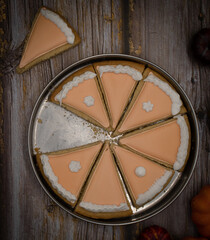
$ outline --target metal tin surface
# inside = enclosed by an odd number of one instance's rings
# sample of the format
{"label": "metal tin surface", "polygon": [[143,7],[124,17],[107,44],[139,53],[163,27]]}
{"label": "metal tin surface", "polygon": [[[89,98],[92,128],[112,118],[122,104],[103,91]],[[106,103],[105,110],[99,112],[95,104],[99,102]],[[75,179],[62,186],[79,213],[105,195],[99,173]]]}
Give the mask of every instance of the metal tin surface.
{"label": "metal tin surface", "polygon": [[[199,146],[199,135],[198,126],[195,113],[188,97],[178,83],[168,73],[158,66],[146,60],[128,55],[118,54],[105,54],[89,57],[79,61],[66,68],[53,79],[45,88],[38,99],[33,110],[30,121],[28,133],[28,147],[31,164],[37,178],[42,187],[49,196],[62,208],[72,215],[86,221],[93,223],[107,225],[123,225],[130,224],[148,219],[163,210],[173,202],[181,193],[186,186],[191,177],[197,161]],[[48,102],[48,97],[53,90],[57,86],[65,79],[74,72],[94,62],[99,62],[106,60],[127,60],[145,64],[165,77],[174,87],[180,95],[184,105],[188,112],[188,116],[191,128],[191,149],[189,159],[183,172],[181,173],[176,172],[168,186],[157,196],[151,201],[138,209],[132,208],[134,213],[132,216],[125,218],[106,220],[101,220],[89,218],[75,213],[72,208],[56,195],[48,185],[44,179],[36,163],[35,154],[35,148],[42,148],[43,152],[54,151],[54,139],[59,138],[61,143],[59,146],[55,146],[60,150],[66,148],[83,145],[91,142],[92,134],[91,130],[92,126],[83,122],[80,118],[65,110],[56,107]],[[77,135],[77,128],[81,127],[80,124],[84,126],[83,135]],[[45,117],[46,113],[50,114],[52,112],[54,117],[46,120]],[[103,130],[98,137],[102,136],[106,136],[106,134]],[[108,134],[106,139],[109,139]]]}

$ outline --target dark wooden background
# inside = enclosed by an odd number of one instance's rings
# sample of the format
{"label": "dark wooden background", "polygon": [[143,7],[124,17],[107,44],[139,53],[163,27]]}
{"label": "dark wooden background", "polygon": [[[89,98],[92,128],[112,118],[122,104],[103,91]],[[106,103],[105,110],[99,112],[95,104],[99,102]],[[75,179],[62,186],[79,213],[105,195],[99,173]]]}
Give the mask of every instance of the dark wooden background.
{"label": "dark wooden background", "polygon": [[[143,0],[139,1],[101,0],[86,1],[66,0],[0,0],[0,118],[0,186],[1,190],[0,197],[0,239],[69,239],[138,239],[143,228],[152,224],[157,224],[168,229],[174,239],[180,239],[187,235],[198,236],[190,217],[190,200],[200,189],[204,185],[210,182],[210,146],[209,142],[210,112],[210,67],[199,64],[193,59],[189,46],[192,35],[202,28],[210,26],[210,0]],[[194,173],[188,185],[179,198],[164,211],[144,222],[127,226],[99,226],[76,219],[54,204],[41,188],[32,170],[29,159],[27,148],[27,133],[30,116],[35,103],[42,90],[51,79],[62,70],[71,64],[85,57],[102,53],[124,53],[142,57],[159,65],[177,79],[191,100],[196,112],[199,121],[201,146],[198,162]],[[24,40],[29,30],[37,10],[44,5],[51,8],[65,16],[79,34],[82,40],[80,45],[38,65],[21,75],[16,73],[15,69],[20,59]]]}

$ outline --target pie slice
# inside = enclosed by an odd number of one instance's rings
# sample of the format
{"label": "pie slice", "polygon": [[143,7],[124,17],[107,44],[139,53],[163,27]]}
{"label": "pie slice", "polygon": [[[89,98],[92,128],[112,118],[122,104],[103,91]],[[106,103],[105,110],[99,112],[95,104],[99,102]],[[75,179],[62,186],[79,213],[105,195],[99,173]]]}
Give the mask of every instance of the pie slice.
{"label": "pie slice", "polygon": [[115,129],[133,93],[137,84],[142,78],[142,73],[145,67],[143,64],[136,63],[127,61],[103,61],[105,62],[95,63],[94,66],[97,72],[99,81],[103,94],[107,108],[109,112],[109,116],[111,120],[111,127],[113,131]]}
{"label": "pie slice", "polygon": [[107,130],[108,130],[110,125],[109,120],[106,109],[104,104],[103,99],[98,83],[95,72],[92,66],[90,65],[78,71],[71,75],[60,84],[53,92],[50,97],[51,101],[64,107],[77,115],[94,124]]}
{"label": "pie slice", "polygon": [[190,127],[187,116],[179,116],[174,117],[174,118],[158,124],[138,130],[123,136],[119,141],[120,144],[133,151],[141,155],[146,156],[157,162],[164,164],[168,167],[172,167],[176,170],[182,171],[183,170],[188,158],[190,150]]}
{"label": "pie slice", "polygon": [[85,216],[96,218],[100,218],[107,219],[128,216],[132,213],[121,182],[117,171],[117,167],[115,164],[112,153],[111,152],[108,143],[105,144],[97,161],[93,171],[92,171],[82,196],[80,200],[75,209],[76,212]]}
{"label": "pie slice", "polygon": [[112,149],[116,158],[124,179],[132,200],[135,206],[139,207],[151,200],[163,190],[169,183],[174,171],[168,169],[156,163],[149,160],[130,151],[116,145],[112,145]]}
{"label": "pie slice", "polygon": [[22,57],[19,65],[17,69],[17,73],[21,73],[27,70],[36,64],[51,57],[76,45],[81,41],[78,35],[75,31],[61,16],[54,12],[44,7],[43,6],[37,14],[33,23],[31,31],[27,37]]}
{"label": "pie slice", "polygon": [[163,76],[148,68],[144,71],[144,80],[139,84],[131,101],[126,112],[113,135],[118,135],[128,131],[130,131],[145,125],[161,120],[166,119],[175,115],[186,112],[180,97],[179,95]]}
{"label": "pie slice", "polygon": [[102,142],[96,142],[85,146],[73,148],[69,150],[64,150],[50,153],[42,154],[37,154],[37,161],[42,174],[47,182],[55,193],[67,203],[74,207],[76,203],[81,190],[92,167],[96,159],[103,144]]}

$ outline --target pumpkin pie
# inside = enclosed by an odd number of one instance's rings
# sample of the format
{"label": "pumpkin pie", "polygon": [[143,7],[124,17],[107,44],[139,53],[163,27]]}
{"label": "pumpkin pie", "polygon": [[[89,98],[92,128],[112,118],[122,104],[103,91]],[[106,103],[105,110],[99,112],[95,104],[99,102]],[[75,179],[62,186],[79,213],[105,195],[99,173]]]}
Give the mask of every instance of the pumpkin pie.
{"label": "pumpkin pie", "polygon": [[142,80],[142,74],[144,70],[145,66],[142,64],[126,61],[102,61],[104,62],[95,63],[93,64],[98,76],[98,78],[101,89],[109,115],[111,123],[111,128],[113,131],[116,127],[130,99],[138,83],[138,82]]}
{"label": "pumpkin pie", "polygon": [[109,143],[106,142],[101,152],[98,160],[94,168],[94,171],[92,171],[90,177],[80,200],[75,210],[76,212],[85,216],[96,218],[103,218],[103,219],[124,217],[132,214],[131,210],[130,205],[126,197],[120,177],[111,151],[109,147]]}
{"label": "pumpkin pie", "polygon": [[154,71],[149,68],[147,68],[144,73],[143,76],[144,79],[140,82],[136,89],[133,97],[125,113],[115,131],[113,135],[118,135],[138,128],[158,121],[166,119],[181,113],[185,113],[186,111],[181,100],[180,96],[168,81],[161,75]]}
{"label": "pumpkin pie", "polygon": [[134,153],[126,149],[116,145],[112,145],[112,150],[116,158],[124,179],[129,192],[132,199],[133,203],[137,208],[152,200],[154,197],[163,191],[170,181],[170,180],[173,175],[174,171],[168,169],[163,166]]}
{"label": "pumpkin pie", "polygon": [[102,146],[102,142],[95,142],[97,143],[92,143],[85,146],[64,150],[48,153],[41,154],[37,154],[37,161],[42,174],[49,185],[54,192],[62,199],[70,205],[74,207],[78,199],[78,197],[96,159],[99,153]]}
{"label": "pumpkin pie", "polygon": [[[69,75],[52,89],[48,99],[53,106],[64,108],[95,125],[106,130],[103,134],[102,141],[67,150],[49,153],[37,153],[37,161],[40,169],[45,179],[55,193],[72,207],[74,212],[83,216],[98,219],[110,219],[130,216],[135,212],[135,208],[146,207],[147,203],[159,196],[164,196],[164,191],[169,186],[176,171],[183,171],[189,157],[191,140],[190,131],[190,126],[186,110],[179,95],[167,79],[141,64],[129,61],[117,61],[101,61],[83,67]],[[97,141],[95,137],[88,135],[93,141]],[[78,144],[84,144],[83,140]]]}
{"label": "pumpkin pie", "polygon": [[190,127],[187,115],[183,116],[179,115],[166,121],[138,130],[132,132],[123,136],[119,141],[120,144],[128,149],[141,155],[146,156],[151,159],[167,166],[168,167],[172,167],[176,170],[182,171],[183,170],[189,156],[190,148]]}
{"label": "pumpkin pie", "polygon": [[50,100],[54,103],[58,104],[67,109],[86,120],[94,124],[107,130],[111,129],[110,128],[110,124],[107,112],[104,103],[101,91],[100,92],[98,81],[96,77],[96,73],[91,65],[90,65],[76,72],[71,75],[60,84],[53,92],[50,97]]}
{"label": "pumpkin pie", "polygon": [[75,45],[79,44],[80,40],[79,36],[73,28],[66,21],[63,17],[56,13],[50,10],[45,7],[42,7],[37,14],[32,25],[31,31],[28,36],[25,42],[25,45],[21,60],[17,68],[17,72],[21,73],[27,70],[38,63],[58,54],[63,51],[75,46]]}

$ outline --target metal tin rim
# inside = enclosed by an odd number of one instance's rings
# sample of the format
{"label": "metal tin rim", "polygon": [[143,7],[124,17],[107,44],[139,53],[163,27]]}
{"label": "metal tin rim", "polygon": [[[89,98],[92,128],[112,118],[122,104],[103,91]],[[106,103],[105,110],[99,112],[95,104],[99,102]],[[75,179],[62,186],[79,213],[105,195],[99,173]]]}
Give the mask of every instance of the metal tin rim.
{"label": "metal tin rim", "polygon": [[[40,184],[49,197],[58,205],[63,209],[75,217],[88,222],[103,225],[125,225],[132,224],[138,222],[143,221],[159,213],[172,204],[182,192],[188,183],[193,173],[197,161],[199,150],[199,131],[198,124],[195,112],[189,99],[184,91],[181,87],[171,75],[167,72],[157,65],[149,61],[136,57],[128,55],[122,54],[100,54],[83,59],[71,65],[62,71],[55,77],[49,82],[40,95],[36,103],[32,112],[29,124],[28,133],[28,148],[30,160],[33,170]],[[194,140],[194,147],[192,151],[191,149],[192,159],[187,164],[189,165],[184,178],[184,181],[179,181],[174,187],[172,191],[165,197],[169,197],[160,201],[155,208],[153,206],[151,212],[142,217],[142,215],[140,216],[135,215],[128,218],[108,221],[102,220],[93,219],[82,216],[71,211],[64,206],[56,200],[52,194],[47,190],[39,176],[35,165],[33,161],[32,141],[33,127],[33,123],[40,103],[44,95],[57,80],[71,70],[80,66],[89,64],[92,62],[107,60],[129,60],[145,64],[152,68],[161,74],[167,77],[175,88],[177,89],[183,100],[191,118],[191,124],[192,130],[194,134],[193,138]],[[177,185],[180,182],[179,186]]]}

